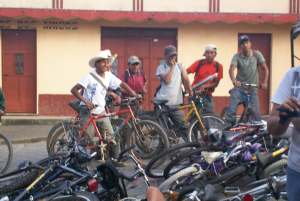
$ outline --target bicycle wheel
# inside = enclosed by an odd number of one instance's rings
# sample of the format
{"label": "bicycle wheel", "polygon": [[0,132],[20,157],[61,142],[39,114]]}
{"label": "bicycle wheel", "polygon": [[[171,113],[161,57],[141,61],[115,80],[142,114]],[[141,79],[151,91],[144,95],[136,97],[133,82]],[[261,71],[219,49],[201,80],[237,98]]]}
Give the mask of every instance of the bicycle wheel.
{"label": "bicycle wheel", "polygon": [[[198,119],[194,119],[190,124],[188,131],[188,133],[187,137],[189,142],[192,142],[192,136],[194,136],[194,139],[197,140],[205,135],[204,131],[202,130],[198,121]],[[201,118],[204,123],[205,119],[209,119],[208,118],[218,123],[226,123],[226,121],[224,119],[217,115],[213,114],[205,114],[201,116]]]}
{"label": "bicycle wheel", "polygon": [[[179,144],[171,147],[165,150],[151,159],[151,160],[148,164],[145,169],[146,175],[152,178],[159,178],[163,177],[163,172],[167,164],[181,156],[184,153],[188,150],[189,150],[201,147],[201,144],[198,142],[189,142],[187,143]],[[162,165],[161,162],[161,158],[163,157],[166,156],[165,162]]]}
{"label": "bicycle wheel", "polygon": [[0,154],[1,152],[0,161],[0,173],[3,174],[6,172],[10,165],[12,161],[13,154],[13,150],[11,142],[4,134],[0,133]]}
{"label": "bicycle wheel", "polygon": [[221,113],[220,112],[220,117],[224,119],[225,119],[228,108],[229,107],[224,107]]}
{"label": "bicycle wheel", "polygon": [[[134,148],[129,151],[132,155],[137,156],[137,158],[141,158],[142,160],[142,166],[145,167],[149,162],[153,156],[155,156],[161,152],[169,147],[169,145],[167,137],[164,131],[157,123],[150,121],[145,120],[144,122],[143,120],[135,123],[134,122],[134,127],[131,131],[126,140],[127,146],[131,146],[132,144],[136,144],[136,147]],[[165,156],[163,156],[161,160],[161,163],[163,163]]]}
{"label": "bicycle wheel", "polygon": [[[60,201],[96,201],[100,200],[92,193],[86,192],[76,192],[74,196],[74,194],[69,195],[65,195],[61,194],[58,195],[54,198],[51,200]],[[47,198],[38,199],[38,200],[43,201],[45,201],[49,199],[51,197],[47,197]]]}
{"label": "bicycle wheel", "polygon": [[[123,150],[126,146],[126,140],[127,136],[131,129],[132,128],[130,124],[128,123],[126,123],[121,130],[117,133],[116,132],[115,138],[114,136],[116,142],[119,142],[120,146],[120,150]],[[124,122],[124,119],[118,118],[116,119],[111,119],[111,124],[114,131]]]}
{"label": "bicycle wheel", "polygon": [[[244,110],[238,122],[239,123],[252,124],[253,122],[254,120],[255,122],[255,114],[251,108],[246,109],[248,110]],[[245,116],[245,111],[246,113],[246,119]]]}
{"label": "bicycle wheel", "polygon": [[246,167],[244,166],[239,166],[226,172],[220,176],[206,183],[207,184],[213,184],[211,185],[218,184],[226,184],[227,182],[235,177],[240,175],[244,173],[245,171],[246,173]]}
{"label": "bicycle wheel", "polygon": [[[46,147],[49,155],[49,150],[52,138],[56,132],[59,128],[62,128],[62,122],[55,124],[50,130],[47,136],[46,143]],[[76,125],[79,126],[83,126],[79,123],[77,124],[73,124],[73,123],[71,120],[68,124],[69,126],[73,126],[71,125],[76,126]]]}
{"label": "bicycle wheel", "polygon": [[269,177],[278,176],[282,176],[286,174],[287,162],[287,160],[285,159],[281,159],[271,164],[264,169],[261,174],[261,178],[259,179],[264,179]]}
{"label": "bicycle wheel", "polygon": [[[73,142],[72,141],[67,130],[65,132],[64,128],[62,128],[58,130],[52,138],[49,151],[49,155],[52,156],[53,156],[58,153],[61,154],[67,154],[72,148],[71,149],[68,145]],[[84,132],[78,142],[83,141],[88,145],[92,145],[93,143],[93,141],[89,135],[84,131]],[[70,126],[69,128],[73,135],[77,138],[83,128],[78,126]]]}
{"label": "bicycle wheel", "polygon": [[[167,190],[171,190],[173,191],[179,188],[183,186],[178,186],[178,182],[180,184],[185,183],[183,182],[187,180],[194,175],[191,175],[199,170],[195,167],[189,167],[180,171],[172,176],[166,180],[158,187],[161,192],[163,192]],[[172,185],[176,182],[176,186]]]}
{"label": "bicycle wheel", "polygon": [[33,170],[29,172],[22,172],[6,178],[2,179],[1,178],[0,191],[0,195],[5,195],[16,190],[21,189],[28,187],[31,183],[37,179],[40,174],[40,171],[38,170]]}
{"label": "bicycle wheel", "polygon": [[202,159],[201,154],[202,151],[220,151],[222,150],[218,147],[210,146],[203,146],[205,147],[201,147],[195,150],[191,150],[186,152],[179,157],[169,163],[166,167],[163,174],[165,179],[168,179],[170,176],[175,174],[181,170],[191,165],[191,164],[199,162]]}

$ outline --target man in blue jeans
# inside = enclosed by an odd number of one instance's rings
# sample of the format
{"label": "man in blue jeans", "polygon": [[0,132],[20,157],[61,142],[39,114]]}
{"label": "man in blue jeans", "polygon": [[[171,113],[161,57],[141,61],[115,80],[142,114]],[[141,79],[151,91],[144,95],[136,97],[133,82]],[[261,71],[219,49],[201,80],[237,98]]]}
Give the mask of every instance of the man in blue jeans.
{"label": "man in blue jeans", "polygon": [[[258,84],[259,80],[259,71],[258,66],[261,66],[264,72],[264,76],[262,86],[262,90],[267,90],[268,84],[267,86],[269,71],[264,58],[262,54],[258,51],[251,50],[251,44],[250,39],[247,35],[242,35],[238,40],[239,45],[242,50],[242,52],[235,54],[231,62],[231,65],[229,70],[229,74],[233,84],[235,87],[230,90],[230,104],[227,111],[225,119],[233,125],[235,125],[236,121],[236,117],[238,105],[246,101],[248,87],[242,85],[242,83],[254,84]],[[255,121],[261,121],[261,116],[259,112],[259,103],[257,91],[256,87],[249,87],[252,92],[250,96],[250,104],[255,114]],[[236,78],[234,72],[237,67],[238,71]]]}
{"label": "man in blue jeans", "polygon": [[[166,104],[162,106],[162,111],[174,108],[178,108],[183,102],[183,97],[181,83],[186,87],[186,92],[187,90],[192,98],[193,92],[191,86],[187,73],[182,63],[176,63],[177,58],[177,54],[176,47],[169,45],[164,48],[164,52],[166,60],[166,64],[162,64],[157,67],[156,75],[159,79],[161,84],[161,88],[157,92],[155,98],[157,100],[169,100]],[[183,110],[179,110],[168,113],[168,115],[175,126],[178,127],[185,117]],[[188,123],[187,125],[186,121],[181,127],[179,132],[182,138],[187,142]],[[155,107],[154,109],[156,116],[159,112],[159,109]]]}
{"label": "man in blue jeans", "polygon": [[[287,116],[291,113],[296,112],[299,114],[300,109],[300,98],[299,94],[300,86],[300,66],[292,68],[286,73],[273,97],[270,101],[273,103],[273,107],[268,119],[267,126],[270,133],[275,136],[279,136],[285,133],[288,128],[290,123],[294,124],[290,140],[291,144],[289,149],[287,166],[287,183],[286,187],[288,199],[290,201],[296,201],[300,200],[300,118],[293,115]],[[276,110],[280,107],[285,110],[280,112]],[[279,123],[280,118],[285,120],[285,122],[281,122],[282,124]]]}

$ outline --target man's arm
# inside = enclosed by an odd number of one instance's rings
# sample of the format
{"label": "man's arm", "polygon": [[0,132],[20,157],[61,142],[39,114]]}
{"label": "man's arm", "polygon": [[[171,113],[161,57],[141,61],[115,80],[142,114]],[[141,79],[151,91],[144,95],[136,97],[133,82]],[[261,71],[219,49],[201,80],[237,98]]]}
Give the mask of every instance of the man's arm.
{"label": "man's arm", "polygon": [[190,74],[192,72],[188,69],[186,69],[187,74]]}
{"label": "man's arm", "polygon": [[268,83],[269,71],[267,66],[265,62],[264,62],[261,64],[260,65],[264,72],[264,79],[262,84],[262,88],[263,90],[267,90],[268,85],[266,84]]}
{"label": "man's arm", "polygon": [[193,94],[193,93],[191,85],[186,71],[184,67],[182,69],[182,81],[186,91],[190,93],[189,94],[192,98]]}
{"label": "man's arm", "polygon": [[122,89],[126,90],[124,91],[122,91],[122,93],[126,91],[128,94],[134,97],[138,96],[137,95],[136,92],[131,89],[125,82],[122,82],[120,85]]}
{"label": "man's arm", "polygon": [[167,84],[169,84],[170,81],[172,77],[175,66],[175,62],[171,67],[171,68],[168,74],[161,74],[159,75],[162,80]]}
{"label": "man's arm", "polygon": [[233,65],[231,65],[229,69],[229,75],[232,82],[236,87],[241,87],[241,82],[237,81],[236,81],[234,72],[237,67]]}
{"label": "man's arm", "polygon": [[75,97],[84,102],[89,109],[91,109],[95,108],[95,105],[91,102],[84,98],[79,92],[79,90],[85,88],[82,85],[78,84],[76,84],[71,90],[71,92]]}

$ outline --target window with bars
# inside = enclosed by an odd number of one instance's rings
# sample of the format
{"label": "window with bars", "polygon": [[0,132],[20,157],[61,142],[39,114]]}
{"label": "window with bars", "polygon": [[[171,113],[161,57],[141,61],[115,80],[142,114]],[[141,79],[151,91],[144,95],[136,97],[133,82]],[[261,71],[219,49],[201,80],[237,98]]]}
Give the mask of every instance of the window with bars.
{"label": "window with bars", "polygon": [[24,73],[24,54],[20,53],[16,53],[15,56],[15,73],[21,75]]}

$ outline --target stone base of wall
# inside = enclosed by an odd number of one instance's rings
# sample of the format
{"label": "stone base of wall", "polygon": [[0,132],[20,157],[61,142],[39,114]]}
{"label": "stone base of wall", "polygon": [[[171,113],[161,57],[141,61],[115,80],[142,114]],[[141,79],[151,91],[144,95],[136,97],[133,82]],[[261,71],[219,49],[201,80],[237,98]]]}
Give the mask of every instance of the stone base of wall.
{"label": "stone base of wall", "polygon": [[[74,96],[72,95],[50,94],[52,95],[46,94],[40,94],[39,97],[39,111],[38,115],[43,116],[76,116],[76,112],[68,105],[68,102],[74,100]],[[229,105],[229,98],[231,97],[221,96],[215,96],[214,98],[214,102],[216,114],[220,115],[221,112],[223,108]],[[185,101],[186,103],[187,101],[187,96]]]}
{"label": "stone base of wall", "polygon": [[40,94],[39,97],[38,102],[39,110],[38,115],[41,116],[74,116],[74,118],[77,114],[68,104],[68,102],[74,100],[74,96],[72,95],[51,94]]}

